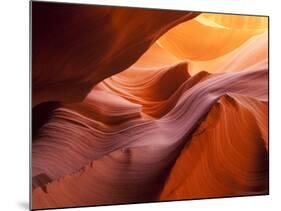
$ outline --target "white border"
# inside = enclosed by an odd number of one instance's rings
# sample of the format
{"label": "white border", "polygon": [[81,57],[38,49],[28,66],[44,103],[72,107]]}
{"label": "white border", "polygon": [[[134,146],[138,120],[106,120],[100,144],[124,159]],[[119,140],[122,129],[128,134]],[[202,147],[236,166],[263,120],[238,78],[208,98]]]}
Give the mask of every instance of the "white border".
{"label": "white border", "polygon": [[[28,209],[29,153],[28,143],[29,139],[29,41],[29,2],[22,0],[8,0],[1,2],[0,13],[1,29],[0,36],[1,80],[0,84],[1,98],[0,108],[1,114],[0,127],[1,155],[0,193],[1,199],[0,210],[11,210],[15,211]],[[245,210],[280,210],[281,191],[281,170],[280,165],[281,145],[280,132],[281,86],[281,70],[280,63],[281,59],[280,46],[280,41],[281,37],[280,30],[280,7],[277,0],[175,0],[171,1],[165,0],[84,0],[68,0],[67,2],[85,3],[111,5],[156,8],[201,11],[235,13],[245,14],[270,15],[270,196],[246,197],[175,202],[142,204],[71,209],[66,210],[115,210],[153,210],[157,209],[164,210],[214,210],[218,211]],[[59,3],[64,1],[58,0]]]}

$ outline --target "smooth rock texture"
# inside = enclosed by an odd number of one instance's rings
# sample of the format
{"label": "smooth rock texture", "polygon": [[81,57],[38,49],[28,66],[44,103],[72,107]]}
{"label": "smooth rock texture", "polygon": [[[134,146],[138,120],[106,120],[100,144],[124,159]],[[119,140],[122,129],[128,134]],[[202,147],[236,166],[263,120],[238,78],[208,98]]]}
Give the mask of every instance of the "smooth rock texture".
{"label": "smooth rock texture", "polygon": [[[198,13],[180,11],[128,8],[33,2],[32,95],[33,100],[32,135],[32,209],[53,208],[189,199],[264,194],[268,194],[268,103],[268,42],[267,19],[262,17]],[[214,38],[222,36],[220,40]]]}

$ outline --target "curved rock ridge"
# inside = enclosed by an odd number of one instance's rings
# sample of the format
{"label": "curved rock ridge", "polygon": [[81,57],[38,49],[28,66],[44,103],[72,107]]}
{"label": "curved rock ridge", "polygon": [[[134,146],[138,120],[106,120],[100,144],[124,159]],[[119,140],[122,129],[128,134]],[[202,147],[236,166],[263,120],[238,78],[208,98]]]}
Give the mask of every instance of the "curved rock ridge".
{"label": "curved rock ridge", "polygon": [[111,75],[122,71],[134,63],[149,47],[158,38],[165,32],[172,27],[184,21],[186,21],[198,15],[198,13],[179,11],[172,11],[149,9],[144,10],[139,8],[127,8],[104,6],[64,4],[37,2],[32,4],[32,90],[33,94],[32,103],[35,106],[43,102],[49,101],[78,102],[83,100],[94,85]]}
{"label": "curved rock ridge", "polygon": [[[132,102],[142,105],[142,112],[150,116],[159,118],[168,112],[176,102],[180,95],[182,91],[183,87],[191,87],[207,75],[207,74],[203,72],[196,75],[196,77],[190,78],[187,68],[187,63],[182,62],[161,68],[153,69],[149,69],[135,68],[133,67],[128,70],[124,71],[125,74],[118,74],[107,79],[103,81],[100,85],[105,89],[118,95],[123,97]],[[134,77],[134,75],[142,75],[142,77]],[[135,78],[133,80],[130,78]]]}
{"label": "curved rock ridge", "polygon": [[213,106],[205,119],[192,135],[192,136],[179,156],[173,167],[161,193],[159,200],[171,200],[233,196],[257,194],[264,194],[268,193],[268,115],[268,103],[265,101],[260,101],[250,97],[234,94],[226,94],[219,99]]}
{"label": "curved rock ridge", "polygon": [[[149,48],[129,69],[132,67],[142,68],[146,68],[150,69],[155,68],[159,69],[162,67],[178,63],[182,62],[186,62],[185,60],[181,60],[176,57],[175,55],[171,54],[168,50],[164,48],[160,45],[158,40],[152,44]],[[124,71],[119,74],[123,74],[127,72],[128,71]],[[142,75],[140,74],[139,74],[140,76]]]}
{"label": "curved rock ridge", "polygon": [[268,93],[268,18],[262,17],[199,13],[163,10],[33,2],[32,83],[33,106],[32,113],[32,209],[38,209],[170,200],[264,194],[268,194],[268,154]]}
{"label": "curved rock ridge", "polygon": [[[49,179],[44,188],[34,185],[33,198],[33,207],[72,206],[74,202],[78,205],[89,204],[99,204],[143,201],[149,199],[155,201],[164,181],[157,183],[159,177],[164,178],[169,168],[175,160],[180,150],[194,130],[220,96],[226,93],[236,93],[250,96],[258,101],[267,101],[267,86],[261,85],[267,82],[267,69],[259,71],[245,71],[234,74],[230,73],[219,74],[202,81],[182,93],[176,105],[164,116],[155,120],[140,116],[117,125],[109,125],[95,119],[91,119],[90,115],[81,114],[79,109],[62,107],[55,110],[49,121],[40,130],[39,135],[33,145],[33,174],[34,184],[40,184],[40,175],[45,175]],[[87,173],[75,173],[91,163],[94,168],[96,163],[102,163],[86,177]],[[138,179],[140,183],[137,193],[130,192],[136,190],[128,184],[137,184]],[[124,157],[126,162],[116,160],[112,154]],[[148,190],[146,185],[150,186],[155,182],[155,189]],[[267,131],[261,123],[260,130]],[[111,103],[119,103],[114,97]],[[89,113],[93,113],[94,108],[90,107]],[[256,118],[262,118],[263,114],[259,114]],[[112,197],[105,195],[112,192]],[[69,183],[63,178],[69,178]],[[124,106],[123,100],[119,102]],[[74,193],[68,189],[73,188]],[[252,110],[256,110],[253,104]],[[80,174],[86,176],[80,178]],[[127,103],[128,106],[135,105]],[[130,168],[134,168],[131,173]],[[99,178],[96,182],[94,178]],[[87,109],[82,112],[86,113]]]}

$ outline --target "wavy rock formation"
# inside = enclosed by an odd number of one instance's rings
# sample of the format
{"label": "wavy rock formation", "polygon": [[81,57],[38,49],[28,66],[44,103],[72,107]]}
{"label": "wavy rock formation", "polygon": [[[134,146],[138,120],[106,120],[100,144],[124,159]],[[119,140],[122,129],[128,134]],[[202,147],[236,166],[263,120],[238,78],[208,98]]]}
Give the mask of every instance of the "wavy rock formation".
{"label": "wavy rock formation", "polygon": [[[33,174],[34,184],[38,183],[38,175],[46,175],[50,179],[44,188],[36,187],[33,192],[33,206],[53,207],[58,206],[71,206],[87,204],[126,203],[157,199],[161,187],[163,183],[158,177],[164,178],[180,151],[182,146],[186,144],[188,138],[213,105],[226,93],[236,93],[250,96],[258,101],[267,101],[267,70],[259,71],[245,71],[238,74],[227,73],[213,76],[197,84],[191,88],[183,86],[182,94],[173,108],[160,119],[151,119],[141,115],[141,111],[131,119],[123,117],[127,115],[120,114],[120,119],[127,120],[117,125],[110,124],[103,119],[95,120],[93,114],[97,113],[91,105],[83,103],[72,107],[72,109],[62,107],[55,110],[50,120],[40,130],[39,136],[33,145]],[[112,107],[125,106],[137,110],[133,103],[126,102],[120,97],[120,99],[110,98]],[[237,195],[246,193],[238,190]],[[105,195],[112,192],[112,198]],[[105,105],[103,98],[100,105]],[[261,130],[266,131],[266,127],[261,127]],[[109,114],[101,112],[101,116]],[[82,105],[85,109],[81,112]],[[137,186],[139,191],[134,191]],[[181,197],[187,198],[186,194]],[[237,133],[234,127],[233,132]],[[86,181],[91,181],[90,185]],[[73,192],[68,188],[73,188]],[[252,110],[255,110],[254,104]],[[150,186],[149,190],[146,185]],[[263,116],[267,114],[259,114]]]}
{"label": "wavy rock formation", "polygon": [[186,12],[182,11],[146,10],[138,8],[125,8],[83,5],[36,2],[32,6],[32,87],[33,97],[32,102],[34,106],[46,101],[80,102],[84,98],[94,85],[106,78],[125,69],[134,63],[148,48],[153,42],[169,29],[177,24],[190,19],[198,15],[197,13]]}
{"label": "wavy rock formation", "polygon": [[[201,14],[184,12],[82,5],[72,5],[48,3],[33,3],[34,20],[33,75],[32,164],[32,209],[51,208],[169,200],[264,194],[268,194],[268,89],[267,40],[266,23],[263,17],[244,18],[239,16]],[[172,34],[173,30],[184,30],[184,34],[195,33],[196,37],[194,43],[202,46],[191,50],[182,46],[191,57],[179,56],[179,52],[174,50],[171,43],[181,41],[190,43],[193,39]],[[223,51],[201,51],[206,43],[206,50],[211,46],[220,47],[223,43],[214,41],[215,34],[222,34],[227,37],[234,35]],[[206,37],[206,30],[213,31],[209,41]],[[198,61],[198,56],[202,54],[203,61]],[[165,39],[171,40],[167,45]]]}
{"label": "wavy rock formation", "polygon": [[267,149],[268,139],[268,103],[265,101],[259,101],[255,99],[241,95],[231,94],[226,94],[220,98],[218,102],[212,107],[206,118],[192,135],[192,137],[181,153],[173,167],[161,193],[160,200],[188,199],[246,195],[268,193],[268,153]]}

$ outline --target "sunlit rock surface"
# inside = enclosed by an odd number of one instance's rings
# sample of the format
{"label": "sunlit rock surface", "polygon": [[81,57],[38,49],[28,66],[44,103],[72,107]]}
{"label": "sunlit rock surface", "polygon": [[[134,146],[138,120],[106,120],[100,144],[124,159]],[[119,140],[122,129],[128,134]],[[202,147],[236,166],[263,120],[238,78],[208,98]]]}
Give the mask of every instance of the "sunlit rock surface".
{"label": "sunlit rock surface", "polygon": [[179,11],[157,10],[33,2],[32,89],[33,107],[32,128],[32,208],[50,208],[185,199],[264,194],[268,194],[268,44],[267,17],[196,13]]}

